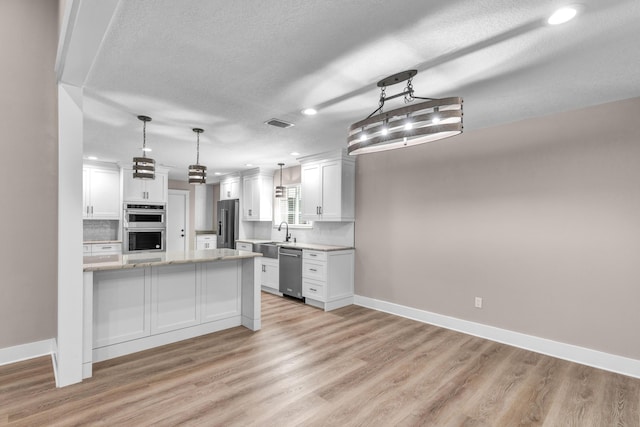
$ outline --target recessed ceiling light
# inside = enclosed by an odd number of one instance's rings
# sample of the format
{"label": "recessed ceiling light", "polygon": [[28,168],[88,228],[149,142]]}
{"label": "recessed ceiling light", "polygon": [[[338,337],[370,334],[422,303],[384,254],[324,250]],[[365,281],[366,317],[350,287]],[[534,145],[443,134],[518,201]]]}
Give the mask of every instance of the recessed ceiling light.
{"label": "recessed ceiling light", "polygon": [[94,156],[88,156],[87,159],[90,160],[98,160],[98,157]]}
{"label": "recessed ceiling light", "polygon": [[245,164],[245,166],[250,167],[254,165],[250,163],[246,163],[248,164]]}
{"label": "recessed ceiling light", "polygon": [[313,115],[317,114],[317,110],[313,108],[307,108],[302,110],[302,114],[307,115]]}
{"label": "recessed ceiling light", "polygon": [[213,172],[215,173],[213,174],[218,176],[223,174],[220,172]]}
{"label": "recessed ceiling light", "polygon": [[291,152],[290,155],[295,156],[297,156],[301,154],[297,152],[296,152]]}
{"label": "recessed ceiling light", "polygon": [[144,152],[151,152],[152,150],[151,148],[147,147],[142,147],[144,148],[139,148]]}
{"label": "recessed ceiling light", "polygon": [[573,6],[567,6],[569,7],[564,7],[557,10],[548,18],[547,23],[550,25],[557,25],[565,23],[569,21],[575,17],[577,13],[577,8]]}

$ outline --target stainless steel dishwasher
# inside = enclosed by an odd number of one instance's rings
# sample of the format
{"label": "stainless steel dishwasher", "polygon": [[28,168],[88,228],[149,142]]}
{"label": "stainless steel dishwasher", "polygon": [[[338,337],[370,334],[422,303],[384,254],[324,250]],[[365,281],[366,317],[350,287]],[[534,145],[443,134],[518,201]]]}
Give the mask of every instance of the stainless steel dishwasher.
{"label": "stainless steel dishwasher", "polygon": [[281,247],[279,250],[279,291],[285,295],[300,299],[303,299],[302,294],[302,249],[297,249],[285,248]]}

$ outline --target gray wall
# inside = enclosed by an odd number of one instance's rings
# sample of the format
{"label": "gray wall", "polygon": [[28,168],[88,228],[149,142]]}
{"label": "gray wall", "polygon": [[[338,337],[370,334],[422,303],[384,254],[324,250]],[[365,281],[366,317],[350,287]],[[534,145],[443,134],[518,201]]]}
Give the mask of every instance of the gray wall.
{"label": "gray wall", "polygon": [[0,55],[2,62],[0,69],[0,128],[2,132],[0,163],[0,180],[3,184],[0,223],[2,239],[0,250],[0,348],[4,348],[56,337],[57,283],[57,95],[54,67],[58,35],[58,2],[49,0],[1,0],[0,5]]}
{"label": "gray wall", "polygon": [[[640,341],[637,337],[640,320],[640,125],[640,97],[580,110],[469,132],[454,138],[405,149],[357,157],[356,202],[356,294],[640,360]],[[474,309],[474,296],[484,297],[484,308]]]}

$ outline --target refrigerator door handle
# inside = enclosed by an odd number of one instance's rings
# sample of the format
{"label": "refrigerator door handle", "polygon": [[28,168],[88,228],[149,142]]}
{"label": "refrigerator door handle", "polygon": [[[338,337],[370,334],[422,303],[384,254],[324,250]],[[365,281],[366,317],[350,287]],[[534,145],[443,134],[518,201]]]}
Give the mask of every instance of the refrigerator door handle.
{"label": "refrigerator door handle", "polygon": [[227,228],[228,216],[228,210],[226,209],[222,209],[221,214],[222,212],[222,229],[223,243],[226,244],[228,243],[228,232]]}

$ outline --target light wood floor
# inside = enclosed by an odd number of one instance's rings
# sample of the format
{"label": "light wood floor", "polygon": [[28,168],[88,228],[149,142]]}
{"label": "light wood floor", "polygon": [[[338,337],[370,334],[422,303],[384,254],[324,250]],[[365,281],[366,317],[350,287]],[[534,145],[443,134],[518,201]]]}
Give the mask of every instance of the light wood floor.
{"label": "light wood floor", "polygon": [[255,334],[241,327],[96,364],[93,378],[62,389],[55,389],[50,358],[41,358],[0,367],[0,424],[29,425],[168,425],[345,426],[350,425],[373,426],[417,425],[438,426],[640,426],[640,380],[602,371],[356,306],[326,313],[290,300],[263,294],[263,329]]}

